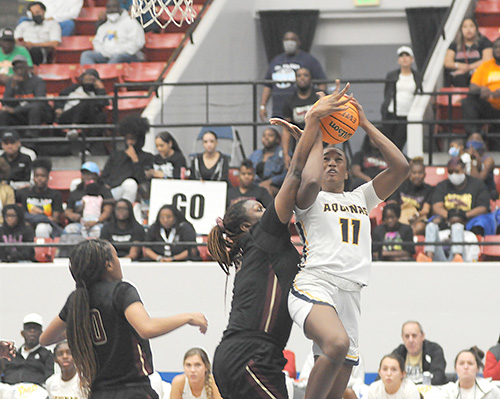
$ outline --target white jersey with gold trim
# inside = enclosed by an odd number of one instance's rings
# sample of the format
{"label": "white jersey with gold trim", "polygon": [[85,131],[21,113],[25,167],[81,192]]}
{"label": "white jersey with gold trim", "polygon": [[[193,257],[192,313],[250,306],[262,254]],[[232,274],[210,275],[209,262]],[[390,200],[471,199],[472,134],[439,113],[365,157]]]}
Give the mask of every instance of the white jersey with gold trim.
{"label": "white jersey with gold trim", "polygon": [[375,192],[372,182],[368,182],[351,192],[335,193],[320,191],[314,203],[309,208],[301,210],[295,207],[297,229],[304,245],[301,273],[320,271],[324,274],[342,278],[363,285],[367,285],[369,281],[372,256],[372,244],[369,211],[382,201]]}

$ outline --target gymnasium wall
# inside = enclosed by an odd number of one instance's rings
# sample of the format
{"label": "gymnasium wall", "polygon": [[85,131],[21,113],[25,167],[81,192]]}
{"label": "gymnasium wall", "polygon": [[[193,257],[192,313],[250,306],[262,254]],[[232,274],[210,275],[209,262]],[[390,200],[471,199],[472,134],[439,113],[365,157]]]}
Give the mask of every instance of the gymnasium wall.
{"label": "gymnasium wall", "polygon": [[[364,289],[362,296],[361,352],[365,361],[365,372],[370,373],[376,372],[380,358],[401,343],[400,330],[403,322],[413,319],[421,322],[428,338],[443,345],[448,364],[447,371],[453,372],[452,362],[459,350],[475,345],[485,350],[497,342],[500,331],[498,284],[500,280],[500,266],[494,263],[448,264],[385,263],[374,263],[370,286]],[[123,263],[124,277],[136,285],[151,316],[164,316],[182,312],[203,311],[209,319],[209,329],[206,335],[201,335],[194,327],[186,326],[166,336],[152,340],[156,369],[163,372],[181,371],[183,353],[192,346],[202,346],[212,354],[226,325],[232,292],[231,279],[228,284],[226,305],[224,299],[225,276],[216,263],[178,263],[171,265],[148,263]],[[47,325],[60,310],[74,285],[67,268],[67,260],[62,259],[53,264],[0,264],[0,339],[14,339],[19,346],[23,341],[20,332],[24,315],[31,312],[41,313]],[[288,347],[296,353],[299,371],[311,346],[295,325]]]}

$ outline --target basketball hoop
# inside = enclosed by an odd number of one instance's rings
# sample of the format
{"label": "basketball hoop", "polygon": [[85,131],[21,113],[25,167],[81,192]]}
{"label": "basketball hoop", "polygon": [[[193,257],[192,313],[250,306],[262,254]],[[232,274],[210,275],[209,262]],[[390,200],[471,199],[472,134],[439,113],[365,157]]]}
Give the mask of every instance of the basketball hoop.
{"label": "basketball hoop", "polygon": [[196,16],[196,12],[193,7],[193,0],[133,0],[130,11],[133,18],[139,18],[141,25],[145,28],[154,23],[158,25],[163,29],[171,23],[175,24],[177,27],[181,27],[184,21],[189,24],[193,23]]}

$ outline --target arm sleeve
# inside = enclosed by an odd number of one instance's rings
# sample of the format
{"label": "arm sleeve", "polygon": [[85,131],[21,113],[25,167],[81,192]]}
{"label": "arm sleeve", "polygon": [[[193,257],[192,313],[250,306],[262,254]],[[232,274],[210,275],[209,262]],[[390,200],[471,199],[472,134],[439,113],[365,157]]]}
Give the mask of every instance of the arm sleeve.
{"label": "arm sleeve", "polygon": [[277,236],[289,237],[288,224],[282,224],[277,214],[275,207],[275,203],[273,200],[266,209],[264,214],[259,222],[264,230],[268,233],[272,235]]}
{"label": "arm sleeve", "polygon": [[373,182],[371,181],[362,185],[355,190],[360,190],[363,194],[365,198],[368,212],[369,212],[376,206],[383,201],[383,200],[378,197],[373,186]]}
{"label": "arm sleeve", "polygon": [[446,383],[447,379],[445,373],[446,363],[442,349],[439,345],[435,344],[433,346],[432,353],[426,354],[425,353],[426,358],[429,354],[431,355],[431,359],[429,371],[432,373],[432,385],[442,385]]}
{"label": "arm sleeve", "polygon": [[116,287],[113,294],[113,304],[115,308],[119,313],[123,314],[128,307],[132,304],[136,302],[143,303],[137,290],[134,286],[127,282],[120,282]]}
{"label": "arm sleeve", "polygon": [[433,204],[444,201],[444,197],[446,193],[444,186],[444,182],[440,182],[434,189],[432,193],[431,200],[431,204]]}
{"label": "arm sleeve", "polygon": [[65,322],[67,322],[70,310],[70,304],[72,300],[74,293],[73,291],[68,297],[65,304],[59,314],[59,318]]}
{"label": "arm sleeve", "polygon": [[[193,226],[188,222],[184,222],[179,225],[177,229],[178,229],[179,241],[184,242],[196,242],[196,232]],[[178,245],[174,243],[172,247],[172,251],[173,255],[179,254],[185,250],[189,250],[194,247],[187,245]]]}
{"label": "arm sleeve", "polygon": [[145,38],[144,31],[140,24],[135,19],[131,19],[128,24],[126,31],[119,33],[124,36],[123,40],[119,40],[119,42],[112,54],[126,53],[130,55],[134,55],[135,54],[144,47],[145,42]]}
{"label": "arm sleeve", "polygon": [[496,359],[494,354],[490,351],[489,350],[486,354],[485,364],[483,374],[485,378],[489,378],[490,377],[494,380],[500,380],[500,362]]}

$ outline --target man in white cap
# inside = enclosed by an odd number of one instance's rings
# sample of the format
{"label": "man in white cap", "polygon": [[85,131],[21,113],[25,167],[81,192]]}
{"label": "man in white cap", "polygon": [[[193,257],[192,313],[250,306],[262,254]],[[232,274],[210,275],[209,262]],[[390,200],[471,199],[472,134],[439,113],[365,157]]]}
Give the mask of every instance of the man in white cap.
{"label": "man in white cap", "polygon": [[384,91],[384,101],[382,105],[381,110],[383,120],[394,121],[401,122],[397,124],[388,124],[384,125],[382,132],[402,151],[407,139],[407,117],[411,107],[416,91],[421,89],[421,77],[416,71],[412,69],[412,64],[414,60],[414,55],[412,49],[407,46],[401,46],[397,50],[399,69],[389,72],[386,77],[386,81]]}
{"label": "man in white cap", "polygon": [[11,385],[23,382],[27,382],[42,385],[48,377],[52,375],[54,371],[54,358],[52,352],[43,347],[39,343],[39,338],[43,330],[43,319],[39,314],[31,313],[24,317],[23,322],[23,329],[21,333],[25,341],[23,345],[17,350],[16,355],[8,362],[4,362],[4,374],[2,380],[3,382]]}

